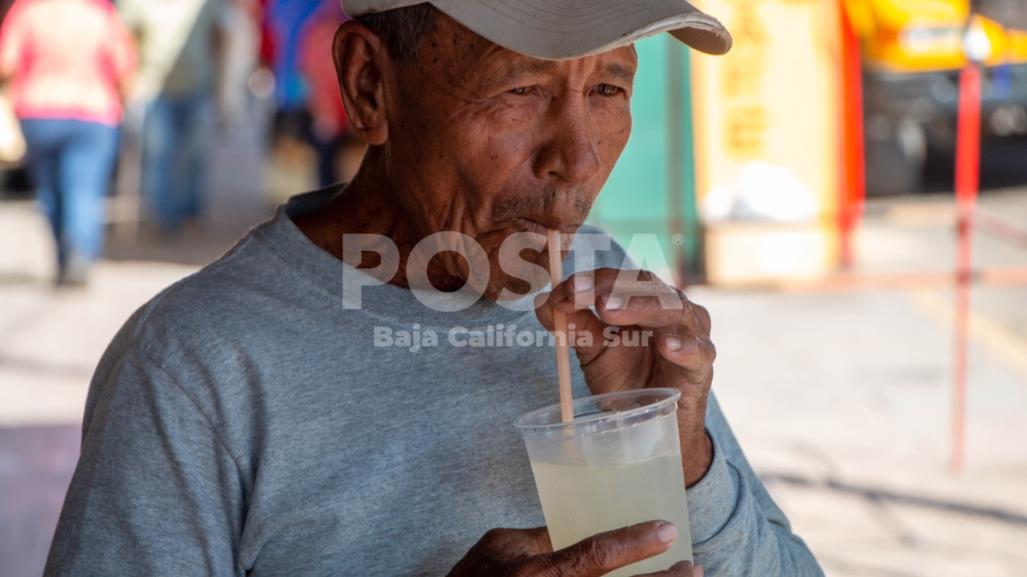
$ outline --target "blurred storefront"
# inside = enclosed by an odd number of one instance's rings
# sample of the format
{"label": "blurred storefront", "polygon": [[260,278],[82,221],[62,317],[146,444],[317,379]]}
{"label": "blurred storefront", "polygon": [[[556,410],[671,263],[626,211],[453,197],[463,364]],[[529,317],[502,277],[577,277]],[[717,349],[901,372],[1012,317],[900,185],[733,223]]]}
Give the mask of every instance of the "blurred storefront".
{"label": "blurred storefront", "polygon": [[632,138],[593,213],[592,222],[609,230],[624,244],[639,263],[686,283],[701,277],[714,284],[754,284],[771,279],[819,277],[833,269],[838,261],[837,222],[841,144],[838,10],[836,3],[823,1],[708,0],[701,7],[724,20],[735,36],[735,47],[725,58],[691,58],[688,52],[658,37],[640,43]]}
{"label": "blurred storefront", "polygon": [[632,139],[597,206],[593,220],[628,242],[634,233],[650,232],[657,240],[632,251],[633,257],[646,259],[657,247],[668,260],[666,267],[679,280],[702,278],[713,284],[736,286],[822,279],[851,262],[851,233],[858,225],[865,195],[919,194],[931,169],[943,190],[951,190],[954,167],[960,70],[972,59],[983,64],[982,109],[985,144],[1006,141],[1013,145],[1027,133],[1027,33],[1014,29],[1027,15],[1027,3],[1007,0],[975,0],[955,0],[701,0],[701,7],[723,19],[735,36],[735,47],[725,58],[695,58],[656,39],[640,44],[639,94],[633,104],[636,123]]}
{"label": "blurred storefront", "polygon": [[706,277],[713,284],[746,285],[777,279],[819,277],[833,269],[838,261],[837,213],[841,151],[840,30],[836,3],[826,1],[742,0],[706,0],[701,6],[724,20],[735,36],[735,48],[725,58],[696,60],[693,72],[697,198],[703,216]]}
{"label": "blurred storefront", "polygon": [[982,87],[982,109],[985,135],[1004,139],[1027,134],[1027,34],[1006,27],[1024,15],[1026,5],[1020,1],[990,0],[975,2],[974,8],[980,15],[971,17],[969,0],[846,0],[845,5],[862,46],[866,95],[866,132],[868,187],[871,194],[888,195],[916,192],[922,188],[928,159],[937,158],[948,164],[954,154],[960,71],[970,58],[983,64],[985,81]]}

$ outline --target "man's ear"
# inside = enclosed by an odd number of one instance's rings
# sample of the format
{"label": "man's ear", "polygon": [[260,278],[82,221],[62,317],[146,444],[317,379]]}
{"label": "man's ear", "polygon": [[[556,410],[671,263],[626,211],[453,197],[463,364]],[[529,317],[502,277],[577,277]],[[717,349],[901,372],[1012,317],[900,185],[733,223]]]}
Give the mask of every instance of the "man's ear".
{"label": "man's ear", "polygon": [[352,130],[371,146],[383,145],[388,139],[388,127],[382,66],[390,61],[387,50],[376,35],[360,23],[352,20],[341,24],[335,35],[333,45],[333,55],[343,102]]}

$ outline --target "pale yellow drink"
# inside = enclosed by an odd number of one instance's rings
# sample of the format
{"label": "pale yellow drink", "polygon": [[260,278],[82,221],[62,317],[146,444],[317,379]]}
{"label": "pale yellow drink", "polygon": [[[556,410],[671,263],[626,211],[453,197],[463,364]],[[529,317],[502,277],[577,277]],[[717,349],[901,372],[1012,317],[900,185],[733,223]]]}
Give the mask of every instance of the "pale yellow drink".
{"label": "pale yellow drink", "polygon": [[676,415],[677,390],[651,389],[584,398],[575,401],[575,421],[568,424],[560,423],[558,405],[524,415],[517,423],[526,443],[543,511],[554,548],[561,549],[596,534],[646,521],[665,520],[676,524],[679,534],[671,549],[660,555],[609,574],[620,577],[665,570],[677,562],[692,559],[688,514]]}
{"label": "pale yellow drink", "polygon": [[678,561],[691,559],[688,513],[684,492],[684,482],[680,456],[670,455],[632,464],[591,467],[557,465],[541,463],[532,465],[553,547],[558,550],[597,533],[656,519],[670,521],[678,527],[679,537],[668,552],[607,575],[619,577],[665,570]]}

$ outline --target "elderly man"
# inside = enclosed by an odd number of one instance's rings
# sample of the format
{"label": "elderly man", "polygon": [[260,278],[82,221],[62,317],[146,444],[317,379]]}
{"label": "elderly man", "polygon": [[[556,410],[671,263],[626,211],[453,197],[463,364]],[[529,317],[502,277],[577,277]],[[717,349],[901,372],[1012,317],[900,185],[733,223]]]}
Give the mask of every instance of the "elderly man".
{"label": "elderly man", "polygon": [[[598,535],[554,553],[543,523],[526,453],[510,423],[522,413],[554,402],[556,382],[552,348],[503,342],[491,345],[435,336],[515,331],[545,334],[558,310],[585,335],[648,330],[642,345],[576,338],[575,394],[670,386],[682,391],[678,417],[696,563],[715,576],[821,576],[817,563],[753,473],[710,392],[714,355],[707,312],[645,273],[638,278],[654,292],[643,298],[618,297],[615,280],[625,256],[606,236],[576,234],[628,140],[636,39],[665,30],[703,52],[725,52],[731,39],[718,23],[681,0],[588,1],[522,0],[353,0],[345,3],[356,20],[341,26],[333,48],[341,90],[354,130],[370,144],[366,159],[352,183],[294,198],[217,262],[165,291],[131,318],[99,363],[87,402],[81,459],[70,487],[49,559],[46,575],[307,575],[598,576],[668,550],[681,529],[658,519]],[[510,269],[509,239],[550,229],[562,231],[587,258],[574,258],[576,274],[547,293],[538,290],[537,276]],[[538,272],[548,261],[537,245],[512,253]],[[658,575],[700,575],[703,569],[679,562]]]}

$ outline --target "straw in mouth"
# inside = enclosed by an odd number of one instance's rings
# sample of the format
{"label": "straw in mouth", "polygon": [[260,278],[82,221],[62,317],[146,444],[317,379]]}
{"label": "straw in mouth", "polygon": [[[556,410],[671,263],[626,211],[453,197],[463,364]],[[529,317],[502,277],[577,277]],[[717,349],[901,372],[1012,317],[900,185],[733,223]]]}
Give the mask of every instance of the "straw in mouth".
{"label": "straw in mouth", "polygon": [[[562,422],[567,423],[574,421],[572,382],[571,383],[567,320],[562,312],[553,310],[554,331],[556,336],[556,354]],[[561,233],[557,230],[549,229],[548,236],[549,264],[552,286],[553,290],[563,282],[562,249],[562,242]]]}

